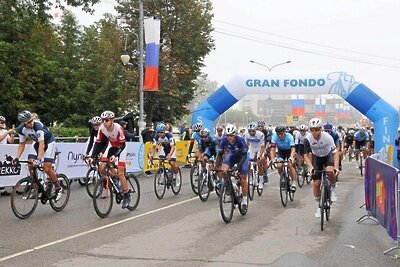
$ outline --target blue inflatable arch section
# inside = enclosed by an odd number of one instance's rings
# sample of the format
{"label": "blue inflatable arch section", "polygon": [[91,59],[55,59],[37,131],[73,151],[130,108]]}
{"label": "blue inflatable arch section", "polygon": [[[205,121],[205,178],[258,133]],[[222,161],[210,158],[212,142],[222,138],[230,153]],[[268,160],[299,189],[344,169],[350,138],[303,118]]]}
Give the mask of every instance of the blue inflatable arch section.
{"label": "blue inflatable arch section", "polygon": [[210,129],[214,129],[214,121],[239,100],[247,94],[335,94],[340,96],[374,123],[375,137],[375,151],[378,152],[383,148],[387,151],[391,151],[391,156],[393,160],[393,164],[397,167],[394,145],[399,119],[399,115],[395,108],[382,99],[375,93],[363,84],[356,81],[352,75],[349,75],[344,72],[340,71],[336,72],[319,73],[279,74],[268,73],[267,77],[265,73],[256,74],[238,75],[234,77],[218,89],[196,108],[192,114],[192,123],[201,122],[206,127]]}

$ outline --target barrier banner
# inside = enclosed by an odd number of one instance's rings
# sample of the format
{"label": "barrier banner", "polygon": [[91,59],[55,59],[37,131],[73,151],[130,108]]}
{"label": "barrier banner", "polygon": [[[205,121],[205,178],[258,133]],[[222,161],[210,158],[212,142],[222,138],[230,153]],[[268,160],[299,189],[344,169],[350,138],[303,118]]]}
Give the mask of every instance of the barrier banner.
{"label": "barrier banner", "polygon": [[395,168],[385,163],[369,157],[366,159],[365,172],[365,198],[366,210],[369,211],[372,216],[376,218],[381,225],[386,228],[388,234],[397,242],[397,224],[396,207],[397,177],[398,169]]}

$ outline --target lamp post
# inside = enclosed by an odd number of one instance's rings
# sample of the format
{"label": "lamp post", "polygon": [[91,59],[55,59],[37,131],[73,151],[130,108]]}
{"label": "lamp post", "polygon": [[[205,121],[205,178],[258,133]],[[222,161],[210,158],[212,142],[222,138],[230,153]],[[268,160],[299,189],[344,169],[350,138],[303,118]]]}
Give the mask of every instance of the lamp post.
{"label": "lamp post", "polygon": [[[136,36],[138,40],[139,54],[139,120],[138,124],[139,128],[139,141],[142,142],[142,137],[140,133],[144,128],[145,124],[144,119],[144,82],[143,78],[144,74],[143,59],[144,58],[143,37],[144,20],[143,15],[143,0],[139,0],[139,35],[132,32]],[[126,52],[127,42],[127,37],[126,35],[125,44],[125,53],[121,56],[121,60],[125,66],[129,63],[130,57]]]}
{"label": "lamp post", "polygon": [[[270,73],[272,69],[278,66],[291,63],[291,61],[282,62],[274,65],[270,67],[264,64],[257,62],[253,60],[250,60],[250,63],[256,64],[264,67],[268,69],[268,70]],[[268,95],[268,114],[269,122],[271,119],[271,98],[269,93]]]}

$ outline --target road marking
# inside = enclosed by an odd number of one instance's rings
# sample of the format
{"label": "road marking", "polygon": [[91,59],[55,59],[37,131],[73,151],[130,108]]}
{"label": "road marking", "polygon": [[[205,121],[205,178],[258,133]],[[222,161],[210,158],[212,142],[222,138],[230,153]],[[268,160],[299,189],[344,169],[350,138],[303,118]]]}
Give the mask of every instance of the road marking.
{"label": "road marking", "polygon": [[2,262],[14,258],[33,252],[47,247],[67,241],[92,233],[105,229],[124,223],[130,221],[161,211],[174,207],[187,203],[194,200],[199,198],[196,196],[189,199],[163,207],[153,210],[147,212],[142,214],[131,217],[115,222],[96,228],[89,230],[76,234],[60,239],[41,245],[34,247],[31,249],[27,249],[10,255],[0,258],[0,262]]}

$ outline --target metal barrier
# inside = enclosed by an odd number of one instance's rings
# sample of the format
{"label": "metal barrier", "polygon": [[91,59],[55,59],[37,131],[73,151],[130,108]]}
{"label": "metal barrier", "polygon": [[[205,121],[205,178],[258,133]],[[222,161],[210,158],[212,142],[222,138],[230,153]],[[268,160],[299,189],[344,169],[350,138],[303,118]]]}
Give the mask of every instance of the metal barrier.
{"label": "metal barrier", "polygon": [[400,170],[397,175],[397,190],[396,203],[396,207],[397,215],[396,213],[397,223],[397,246],[392,247],[385,251],[384,252],[385,255],[394,250],[399,249],[400,251],[400,222],[399,218],[400,214]]}

